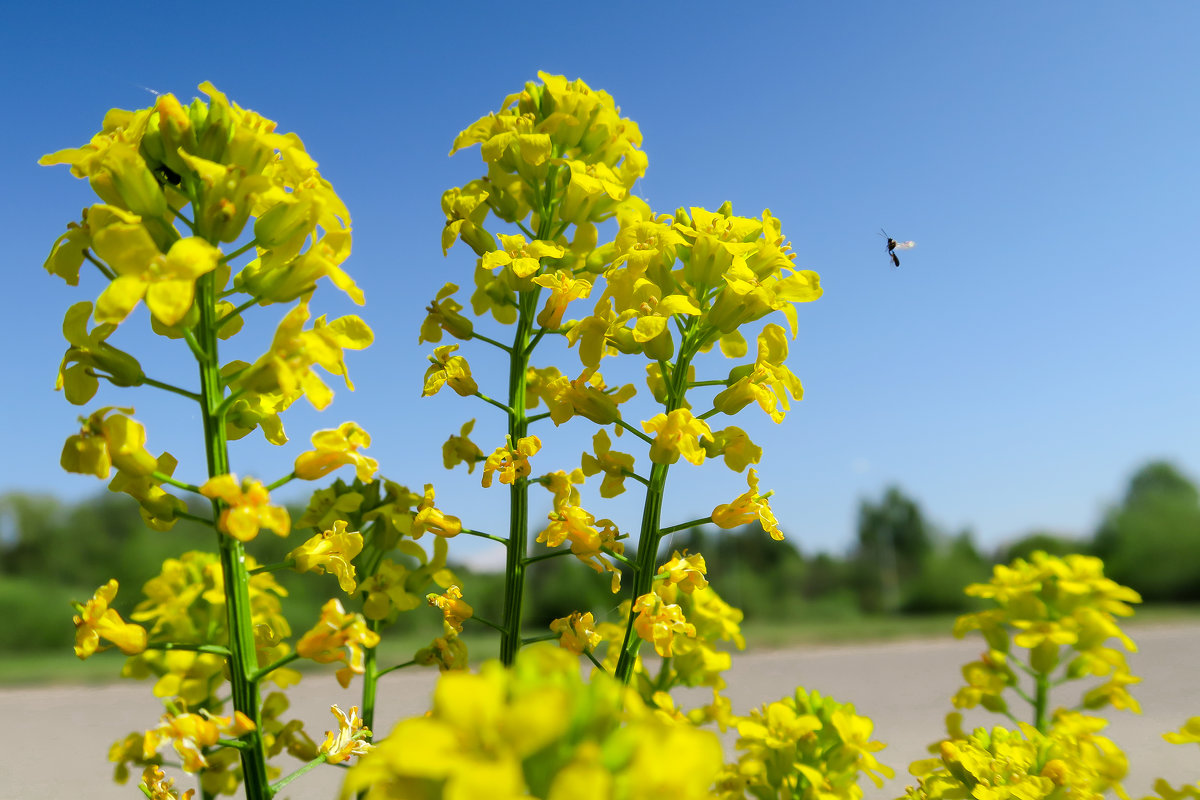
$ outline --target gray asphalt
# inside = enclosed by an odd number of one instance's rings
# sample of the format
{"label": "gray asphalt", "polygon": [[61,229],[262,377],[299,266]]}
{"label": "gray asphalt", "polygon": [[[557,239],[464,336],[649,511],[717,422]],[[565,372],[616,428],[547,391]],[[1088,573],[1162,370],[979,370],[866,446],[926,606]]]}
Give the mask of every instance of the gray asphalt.
{"label": "gray asphalt", "polygon": [[[979,640],[930,639],[910,642],[817,647],[740,654],[735,658],[729,693],[736,711],[744,713],[751,707],[790,694],[797,683],[855,705],[859,713],[875,719],[875,738],[888,743],[879,760],[895,768],[898,775],[881,790],[864,783],[865,798],[896,798],[911,781],[906,764],[926,756],[925,747],[940,735],[950,696],[960,683],[959,665],[976,657],[981,648]],[[99,686],[63,686],[0,690],[0,800],[86,797],[90,800],[130,800],[141,796],[133,781],[123,787],[113,784],[106,753],[110,743],[130,732],[152,726],[162,709],[145,684],[128,683]],[[1196,679],[1200,656],[1200,624],[1138,627],[1133,633],[1142,650],[1130,657],[1131,667],[1145,681],[1134,689],[1144,713],[1113,712],[1108,733],[1127,753],[1132,764],[1126,786],[1134,798],[1149,793],[1154,777],[1163,776],[1177,783],[1200,780],[1200,747],[1167,745],[1160,734],[1178,728],[1189,716],[1200,715],[1200,684]],[[386,731],[394,720],[426,710],[436,673],[404,670],[384,678],[380,693],[380,731]],[[294,693],[292,715],[301,717],[314,737],[334,723],[327,707],[334,702],[346,708],[357,703],[356,691],[342,690],[333,679],[309,675]],[[341,769],[317,769],[294,784],[293,798],[335,798]],[[1002,720],[983,713],[967,717],[967,724],[997,724]]]}

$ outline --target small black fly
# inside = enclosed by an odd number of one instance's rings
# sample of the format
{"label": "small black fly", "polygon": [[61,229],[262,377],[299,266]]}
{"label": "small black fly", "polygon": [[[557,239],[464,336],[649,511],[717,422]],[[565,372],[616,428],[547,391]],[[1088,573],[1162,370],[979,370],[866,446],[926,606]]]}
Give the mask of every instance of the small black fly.
{"label": "small black fly", "polygon": [[886,239],[886,250],[894,268],[898,268],[901,262],[895,250],[906,250],[915,247],[915,241],[906,241],[900,242],[892,238],[881,228],[880,235]]}

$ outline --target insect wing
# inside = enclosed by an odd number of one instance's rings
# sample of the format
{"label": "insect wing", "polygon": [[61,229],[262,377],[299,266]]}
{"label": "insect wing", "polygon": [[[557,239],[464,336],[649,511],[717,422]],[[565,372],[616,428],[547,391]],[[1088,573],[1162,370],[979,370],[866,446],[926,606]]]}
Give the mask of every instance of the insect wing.
{"label": "insect wing", "polygon": [[894,249],[906,250],[915,247],[916,243],[912,240],[901,242],[896,242],[893,240],[889,240],[889,250]]}

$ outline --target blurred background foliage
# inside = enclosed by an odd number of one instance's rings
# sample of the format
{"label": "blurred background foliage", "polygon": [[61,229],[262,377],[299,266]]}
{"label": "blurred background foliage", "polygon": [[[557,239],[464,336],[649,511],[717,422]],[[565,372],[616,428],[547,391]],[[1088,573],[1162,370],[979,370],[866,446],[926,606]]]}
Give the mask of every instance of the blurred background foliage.
{"label": "blurred background foliage", "polygon": [[[1148,603],[1183,604],[1200,602],[1200,490],[1172,464],[1156,460],[1135,471],[1120,502],[1107,509],[1097,530],[1088,538],[1069,538],[1038,529],[991,552],[980,551],[970,530],[942,531],[901,487],[888,487],[880,497],[860,500],[854,545],[843,553],[805,552],[800,535],[774,542],[755,525],[727,533],[708,527],[679,532],[664,541],[664,556],[677,549],[704,553],[711,581],[728,602],[744,610],[747,622],[783,626],[908,616],[961,613],[975,607],[962,590],[968,583],[986,580],[994,564],[1042,550],[1059,555],[1075,552],[1101,556],[1109,576],[1139,591]],[[110,577],[117,576],[123,586],[116,607],[125,615],[140,598],[139,587],[160,570],[163,560],[190,549],[207,549],[210,531],[185,520],[167,534],[148,530],[128,497],[106,494],[75,504],[65,504],[48,495],[8,493],[0,496],[0,655],[40,649],[70,650],[73,635],[70,600],[84,601]],[[526,604],[528,630],[536,630],[576,609],[595,611],[599,620],[617,612],[607,577],[592,573],[568,557],[531,564]],[[284,609],[298,630],[317,618],[322,602],[340,594],[333,576],[298,575],[285,570],[275,574],[288,591]],[[471,604],[486,618],[501,616],[503,576],[455,566]],[[438,631],[440,614],[418,611],[400,617],[399,630],[417,635]],[[298,532],[287,540],[264,534],[256,544],[264,561],[279,561],[297,541]]]}

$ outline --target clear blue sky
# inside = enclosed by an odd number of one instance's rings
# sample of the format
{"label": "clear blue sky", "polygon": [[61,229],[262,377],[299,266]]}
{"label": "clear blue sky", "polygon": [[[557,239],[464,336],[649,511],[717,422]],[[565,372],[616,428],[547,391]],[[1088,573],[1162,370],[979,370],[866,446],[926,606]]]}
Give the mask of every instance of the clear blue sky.
{"label": "clear blue sky", "polygon": [[[464,247],[441,257],[439,194],[481,173],[478,149],[446,158],[453,136],[543,69],[605,89],[641,125],[651,166],[638,191],[658,211],[732,201],[736,212],[754,216],[767,206],[781,220],[803,266],[821,273],[826,296],[803,308],[791,363],[808,394],[781,427],[753,414],[747,428],[769,451],[758,469],[786,532],[805,550],[844,548],[851,540],[857,499],[897,482],[946,530],[970,526],[987,546],[1037,528],[1087,534],[1135,467],[1149,458],[1168,457],[1194,476],[1200,471],[1200,378],[1196,356],[1200,335],[1200,146],[1200,6],[1190,2],[702,4],[560,4],[337,4],[166,4],[106,13],[84,6],[22,4],[6,11],[0,58],[7,123],[0,128],[8,285],[3,326],[6,350],[0,490],[24,489],[78,498],[103,489],[101,482],[60,472],[57,455],[79,412],[52,391],[66,306],[99,293],[95,281],[73,290],[40,268],[53,240],[92,198],[64,169],[36,167],[38,155],[87,141],[109,107],[139,108],[154,100],[144,87],[190,99],[203,79],[301,136],[354,215],[354,254],[346,265],[368,296],[362,314],[377,333],[376,345],[349,360],[359,392],[342,391],[322,416],[299,404],[284,418],[293,442],[281,451],[248,439],[234,447],[235,469],[268,478],[285,473],[313,430],[353,418],[370,431],[385,474],[415,487],[432,479],[446,508],[484,530],[499,516],[506,494],[441,468],[439,444],[467,417],[479,416],[480,445],[494,448],[503,422],[489,407],[453,396],[418,397],[428,347],[415,342],[423,306],[446,279],[469,284],[471,257]],[[181,458],[180,476],[201,477],[199,428],[185,401],[148,390],[109,390],[91,404],[136,405],[155,452],[168,448]],[[698,469],[676,468],[664,524],[698,516],[744,489],[743,479],[716,465]],[[143,310],[119,334],[153,376],[195,383],[178,347],[148,346]],[[543,437],[563,440],[537,462],[537,470],[574,466],[593,429],[582,420]],[[919,242],[893,271],[876,230]],[[260,353],[280,312],[276,307],[241,338]],[[355,309],[325,288],[312,304],[335,315]],[[635,503],[593,509],[635,528]],[[496,395],[498,374],[481,368],[485,344],[467,351]]]}

